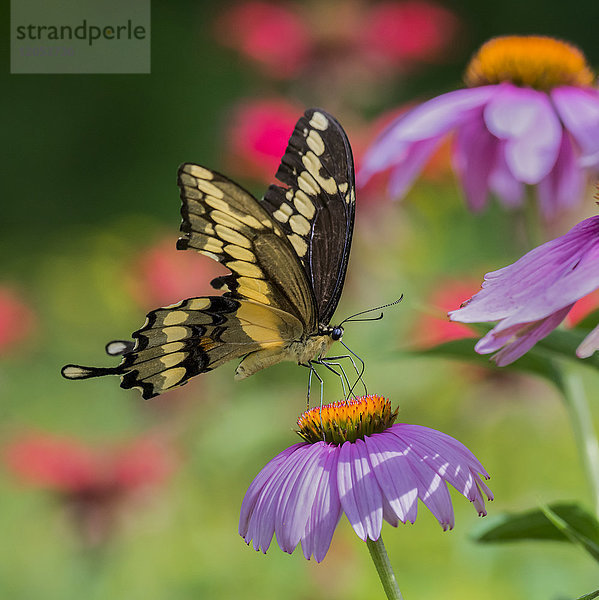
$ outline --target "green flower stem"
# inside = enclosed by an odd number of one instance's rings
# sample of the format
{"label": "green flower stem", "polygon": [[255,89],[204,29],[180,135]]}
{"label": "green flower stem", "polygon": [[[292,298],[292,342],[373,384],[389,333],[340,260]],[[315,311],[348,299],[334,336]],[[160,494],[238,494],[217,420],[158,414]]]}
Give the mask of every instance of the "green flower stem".
{"label": "green flower stem", "polygon": [[593,424],[584,387],[580,375],[569,371],[564,374],[564,395],[570,420],[578,448],[584,467],[593,498],[595,513],[599,518],[599,446]]}
{"label": "green flower stem", "polygon": [[384,589],[388,600],[404,600],[400,591],[383,542],[382,537],[375,541],[367,538],[366,543]]}

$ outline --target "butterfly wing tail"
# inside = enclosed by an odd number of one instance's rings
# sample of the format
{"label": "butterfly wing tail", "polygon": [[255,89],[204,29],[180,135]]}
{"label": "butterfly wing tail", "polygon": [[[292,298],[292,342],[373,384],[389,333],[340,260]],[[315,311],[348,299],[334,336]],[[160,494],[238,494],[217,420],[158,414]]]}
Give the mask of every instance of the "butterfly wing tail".
{"label": "butterfly wing tail", "polygon": [[119,367],[106,368],[100,367],[89,367],[72,364],[67,364],[60,370],[63,377],[70,380],[85,379],[109,375],[119,375],[123,373]]}

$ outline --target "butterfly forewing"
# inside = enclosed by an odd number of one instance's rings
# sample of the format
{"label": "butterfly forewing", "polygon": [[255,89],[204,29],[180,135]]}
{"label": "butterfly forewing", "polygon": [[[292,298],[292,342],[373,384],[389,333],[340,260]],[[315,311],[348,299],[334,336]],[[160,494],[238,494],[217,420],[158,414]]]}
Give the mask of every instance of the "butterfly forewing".
{"label": "butterfly forewing", "polygon": [[340,297],[346,273],[351,243],[355,211],[355,191],[353,157],[348,139],[340,124],[330,115],[319,109],[309,109],[296,125],[276,176],[286,187],[271,184],[262,202],[269,212],[279,224],[294,247],[314,293],[319,322],[325,326],[330,322]]}
{"label": "butterfly forewing", "polygon": [[214,282],[217,288],[226,291],[232,297],[249,299],[286,311],[298,318],[306,327],[309,333],[315,330],[317,317],[312,293],[307,280],[293,248],[279,225],[250,193],[220,174],[197,165],[187,163],[180,167],[178,181],[181,192],[183,221],[180,229],[186,234],[178,242],[178,249],[192,248],[219,261],[231,271],[231,275],[218,278]]}

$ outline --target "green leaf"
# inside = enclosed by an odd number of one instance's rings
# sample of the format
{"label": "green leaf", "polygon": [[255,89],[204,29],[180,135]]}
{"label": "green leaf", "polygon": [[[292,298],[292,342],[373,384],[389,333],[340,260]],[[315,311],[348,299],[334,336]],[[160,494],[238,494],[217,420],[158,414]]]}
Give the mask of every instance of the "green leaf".
{"label": "green leaf", "polygon": [[492,543],[528,540],[537,540],[568,541],[581,546],[599,562],[599,521],[590,513],[575,503],[556,503],[551,505],[521,513],[503,515],[486,524],[474,537],[477,542]]}
{"label": "green leaf", "polygon": [[599,589],[595,591],[584,595],[576,599],[577,600],[593,600],[599,597]]}

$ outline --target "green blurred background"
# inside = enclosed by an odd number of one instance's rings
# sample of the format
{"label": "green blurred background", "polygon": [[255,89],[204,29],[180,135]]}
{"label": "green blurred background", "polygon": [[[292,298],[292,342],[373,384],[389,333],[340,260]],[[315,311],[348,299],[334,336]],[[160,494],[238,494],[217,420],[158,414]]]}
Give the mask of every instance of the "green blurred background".
{"label": "green blurred background", "polygon": [[[125,439],[156,431],[167,437],[178,457],[178,469],[165,485],[156,487],[141,509],[129,511],[103,548],[84,547],[54,495],[22,485],[7,468],[0,475],[0,596],[16,599],[116,598],[177,600],[191,598],[358,599],[383,597],[366,549],[343,518],[324,563],[307,562],[299,551],[288,557],[274,543],[266,556],[249,549],[236,533],[240,504],[249,482],[270,458],[297,439],[292,429],[305,404],[306,373],[291,364],[279,365],[240,383],[233,382],[233,363],[163,398],[143,402],[136,391],[123,391],[113,379],[69,383],[59,376],[64,363],[109,365],[102,346],[111,339],[126,337],[141,325],[148,306],[140,295],[136,268],[145,251],[169,236],[174,247],[180,225],[176,167],[187,160],[224,170],[227,164],[225,135],[234,106],[243,99],[278,94],[306,107],[321,101],[308,87],[270,80],[216,39],[214,21],[224,2],[153,2],[151,75],[10,75],[6,43],[1,100],[4,117],[0,284],[16,288],[35,316],[35,326],[28,338],[0,358],[1,444],[25,431],[41,431],[97,443]],[[513,218],[494,204],[483,215],[473,216],[466,209],[453,179],[440,183],[421,181],[401,205],[382,198],[375,210],[359,213],[348,281],[336,318],[405,295],[403,304],[387,312],[383,322],[348,326],[344,340],[367,361],[369,390],[386,396],[401,407],[400,420],[440,429],[467,444],[488,469],[496,499],[488,508],[491,515],[557,500],[589,498],[562,404],[550,385],[531,378],[507,376],[486,377],[452,362],[403,354],[414,334],[413,324],[426,309],[428,293],[448,278],[475,277],[517,258],[523,249],[512,242]],[[405,598],[570,599],[597,587],[596,566],[582,553],[567,545],[528,543],[480,548],[468,538],[479,522],[471,505],[455,493],[456,529],[446,534],[423,508],[414,526],[384,527],[383,534]],[[483,3],[471,0],[445,5],[458,15],[463,27],[447,62],[422,67],[388,83],[384,103],[364,108],[364,120],[374,119],[382,111],[459,86],[468,57],[489,36],[510,33],[542,33],[578,43],[594,66],[599,65],[599,3],[591,0],[568,5],[555,1]],[[327,400],[337,400],[336,381],[327,381]],[[239,179],[259,196],[266,184]],[[211,268],[198,256],[198,272]],[[595,210],[589,195],[585,215]]]}

